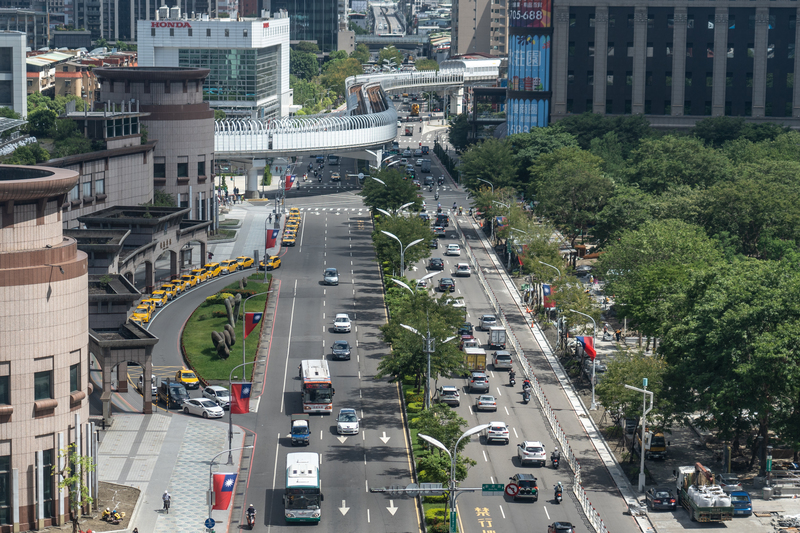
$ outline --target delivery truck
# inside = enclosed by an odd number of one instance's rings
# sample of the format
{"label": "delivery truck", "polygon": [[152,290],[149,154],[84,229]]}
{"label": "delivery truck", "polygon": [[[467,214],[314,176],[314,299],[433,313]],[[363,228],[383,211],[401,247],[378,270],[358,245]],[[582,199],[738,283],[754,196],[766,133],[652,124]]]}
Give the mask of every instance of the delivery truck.
{"label": "delivery truck", "polygon": [[715,483],[714,474],[700,463],[697,463],[693,466],[681,466],[676,473],[676,485],[679,501],[689,514],[692,521],[704,522],[719,522],[732,520],[734,509],[730,495],[725,493],[721,486]]}
{"label": "delivery truck", "polygon": [[[645,431],[644,453],[646,459],[666,459],[667,451],[667,443],[664,434],[659,431],[654,432],[650,431]],[[642,445],[641,440],[641,433],[637,432],[633,445],[634,451],[637,455],[641,453],[641,449]]]}
{"label": "delivery truck", "polygon": [[496,326],[489,328],[489,343],[490,348],[497,348],[504,349],[506,346],[506,333],[505,329],[501,327]]}
{"label": "delivery truck", "polygon": [[470,371],[486,371],[486,354],[485,350],[479,347],[466,346],[464,349],[464,357],[466,369]]}

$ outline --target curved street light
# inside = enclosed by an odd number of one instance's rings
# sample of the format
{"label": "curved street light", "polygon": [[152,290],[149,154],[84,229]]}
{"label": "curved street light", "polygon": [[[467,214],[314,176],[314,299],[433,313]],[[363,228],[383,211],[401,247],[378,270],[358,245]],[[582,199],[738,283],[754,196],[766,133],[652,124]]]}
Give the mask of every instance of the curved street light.
{"label": "curved street light", "polygon": [[396,236],[392,233],[388,232],[384,230],[381,230],[381,234],[382,233],[392,238],[397,241],[400,245],[401,261],[401,270],[400,274],[403,275],[404,271],[404,254],[410,247],[423,241],[425,239],[418,239],[409,243],[404,249],[402,241]]}
{"label": "curved street light", "polygon": [[[592,398],[590,408],[590,410],[596,410],[597,408],[595,397],[595,361],[596,360],[592,359]],[[593,327],[593,332],[592,339],[594,342],[596,327],[596,323],[594,319],[589,315],[585,313],[580,312],[573,309],[569,309],[569,311],[586,317],[592,321]]]}

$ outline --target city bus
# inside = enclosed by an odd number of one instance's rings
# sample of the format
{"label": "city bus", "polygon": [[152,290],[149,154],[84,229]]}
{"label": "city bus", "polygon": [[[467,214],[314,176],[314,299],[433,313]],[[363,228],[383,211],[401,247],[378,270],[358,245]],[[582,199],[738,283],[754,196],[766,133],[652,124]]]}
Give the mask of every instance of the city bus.
{"label": "city bus", "polygon": [[283,497],[285,513],[285,521],[290,522],[319,522],[321,518],[321,503],[324,498],[321,492],[321,487],[319,466],[320,466],[319,454],[311,452],[287,453],[286,464],[286,479],[285,492]]}
{"label": "city bus", "polygon": [[331,375],[327,360],[323,359],[317,359],[313,360],[302,360],[301,365],[300,375],[302,382],[302,400],[304,413],[318,413],[331,414],[333,409],[332,402],[334,391],[332,384]]}

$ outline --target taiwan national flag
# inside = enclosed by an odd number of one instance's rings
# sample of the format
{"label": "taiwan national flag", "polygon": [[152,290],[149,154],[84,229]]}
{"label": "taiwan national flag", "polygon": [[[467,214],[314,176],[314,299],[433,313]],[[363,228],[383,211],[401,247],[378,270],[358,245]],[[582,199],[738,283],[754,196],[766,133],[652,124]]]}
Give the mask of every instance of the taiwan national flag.
{"label": "taiwan national flag", "polygon": [[266,249],[268,249],[276,246],[279,233],[279,229],[269,229],[266,233]]}
{"label": "taiwan national flag", "polygon": [[555,302],[552,296],[556,292],[554,286],[544,284],[542,285],[543,297],[543,308],[555,308]]}
{"label": "taiwan national flag", "polygon": [[231,402],[230,411],[233,414],[244,414],[249,413],[249,403],[252,384],[248,382],[243,382],[239,383],[232,383],[231,386],[232,390],[231,391],[232,398]]}
{"label": "taiwan national flag", "polygon": [[496,219],[497,231],[502,230],[506,228],[508,224],[505,216],[497,216]]}
{"label": "taiwan national flag", "polygon": [[593,337],[589,336],[579,336],[575,338],[582,344],[584,350],[589,356],[592,361],[594,361],[596,357],[596,351],[593,345]]}
{"label": "taiwan national flag", "polygon": [[287,175],[285,178],[285,191],[289,191],[294,183],[296,179],[296,175]]}
{"label": "taiwan national flag", "polygon": [[236,482],[237,474],[233,473],[214,473],[213,478],[214,503],[213,508],[215,510],[223,510],[227,509],[230,503]]}
{"label": "taiwan national flag", "polygon": [[245,339],[255,327],[257,325],[261,322],[263,314],[262,312],[246,312],[245,315],[245,331],[244,335]]}

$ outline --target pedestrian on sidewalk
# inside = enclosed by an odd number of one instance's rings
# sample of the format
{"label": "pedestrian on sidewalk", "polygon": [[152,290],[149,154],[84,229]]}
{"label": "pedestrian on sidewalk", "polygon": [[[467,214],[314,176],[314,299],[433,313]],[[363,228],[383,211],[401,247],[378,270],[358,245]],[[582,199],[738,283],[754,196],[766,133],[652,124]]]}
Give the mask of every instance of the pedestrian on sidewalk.
{"label": "pedestrian on sidewalk", "polygon": [[616,340],[618,343],[621,339],[621,331],[619,328],[615,331]]}

